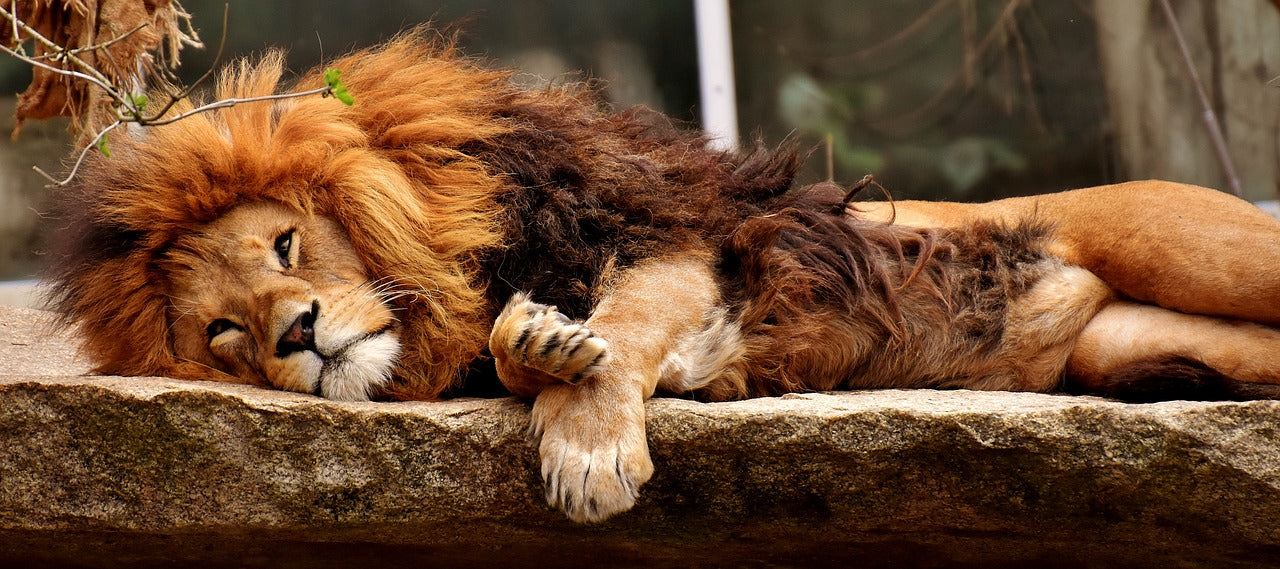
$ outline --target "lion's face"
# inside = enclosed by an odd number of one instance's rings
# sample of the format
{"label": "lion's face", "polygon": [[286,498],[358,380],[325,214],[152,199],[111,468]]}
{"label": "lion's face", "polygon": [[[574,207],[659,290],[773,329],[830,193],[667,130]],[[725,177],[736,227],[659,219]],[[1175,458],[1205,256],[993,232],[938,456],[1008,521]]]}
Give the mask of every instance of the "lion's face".
{"label": "lion's face", "polygon": [[330,219],[303,213],[273,202],[256,202],[238,206],[200,232],[181,237],[160,262],[170,280],[170,319],[176,355],[231,374],[243,381],[342,400],[366,400],[388,381],[400,351],[399,328],[384,294],[368,277],[367,271],[342,228]]}

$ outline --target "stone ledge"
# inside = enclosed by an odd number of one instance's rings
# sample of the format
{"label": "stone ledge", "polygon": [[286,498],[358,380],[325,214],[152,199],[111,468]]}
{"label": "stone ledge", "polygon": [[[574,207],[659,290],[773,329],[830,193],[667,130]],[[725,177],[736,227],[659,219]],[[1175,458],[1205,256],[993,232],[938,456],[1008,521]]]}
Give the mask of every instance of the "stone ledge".
{"label": "stone ledge", "polygon": [[657,469],[635,510],[600,526],[576,526],[543,504],[535,451],[525,436],[529,405],[513,399],[459,400],[440,403],[341,403],[241,386],[150,378],[83,377],[64,335],[35,336],[44,313],[0,307],[0,544],[0,565],[37,563],[105,566],[249,564],[338,565],[344,558],[367,566],[376,559],[454,565],[612,564],[642,566],[734,565],[939,564],[954,566],[1186,566],[1217,564],[1264,567],[1280,550],[1280,442],[1275,434],[1280,405],[1272,402],[1129,405],[1089,398],[1009,393],[898,391],[809,394],[718,404],[659,398],[648,404],[649,441]]}

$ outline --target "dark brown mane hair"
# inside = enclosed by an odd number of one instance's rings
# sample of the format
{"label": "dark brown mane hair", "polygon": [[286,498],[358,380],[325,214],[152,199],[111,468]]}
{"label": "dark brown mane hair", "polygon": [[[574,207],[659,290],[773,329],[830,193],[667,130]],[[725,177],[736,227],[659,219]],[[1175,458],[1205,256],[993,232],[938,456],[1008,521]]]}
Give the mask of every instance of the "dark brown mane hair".
{"label": "dark brown mane hair", "polygon": [[[734,380],[710,384],[699,396],[713,401],[811,390],[902,385],[897,376],[914,377],[911,370],[930,367],[928,338],[946,338],[962,344],[955,353],[979,354],[995,349],[1002,338],[1008,301],[1024,294],[1041,276],[1049,258],[1044,246],[1050,226],[1030,220],[1010,227],[989,222],[961,231],[912,228],[842,215],[845,190],[832,184],[816,184],[791,192],[767,214],[748,218],[723,242],[721,271],[727,281],[723,289],[737,317],[748,355],[729,376]],[[949,329],[951,334],[939,334],[939,327]],[[937,376],[938,386],[949,378]],[[849,384],[853,377],[864,383]]]}

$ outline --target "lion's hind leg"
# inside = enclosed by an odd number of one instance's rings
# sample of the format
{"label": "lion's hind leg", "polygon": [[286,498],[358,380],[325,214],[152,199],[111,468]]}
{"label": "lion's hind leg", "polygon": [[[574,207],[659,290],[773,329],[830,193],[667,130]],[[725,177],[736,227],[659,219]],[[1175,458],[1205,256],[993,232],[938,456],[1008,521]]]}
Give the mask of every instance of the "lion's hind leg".
{"label": "lion's hind leg", "polygon": [[490,351],[494,357],[500,379],[513,394],[523,397],[534,397],[546,386],[559,383],[576,384],[600,371],[610,362],[611,356],[608,342],[595,334],[582,323],[575,322],[552,306],[535,303],[525,293],[514,294],[496,320],[490,336]]}
{"label": "lion's hind leg", "polygon": [[1102,309],[1083,330],[1070,359],[1067,372],[1071,388],[1132,401],[1148,401],[1177,399],[1214,400],[1280,399],[1280,329],[1253,323],[1209,316],[1185,314],[1154,306],[1130,302],[1115,302]]}

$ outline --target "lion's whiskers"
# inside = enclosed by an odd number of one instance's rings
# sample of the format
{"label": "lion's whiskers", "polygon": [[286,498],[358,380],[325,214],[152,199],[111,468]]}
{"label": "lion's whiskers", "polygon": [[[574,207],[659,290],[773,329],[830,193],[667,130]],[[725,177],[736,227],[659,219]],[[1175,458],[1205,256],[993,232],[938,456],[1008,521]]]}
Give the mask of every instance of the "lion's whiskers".
{"label": "lion's whiskers", "polygon": [[434,308],[438,308],[439,302],[430,292],[441,293],[438,287],[433,289],[425,286],[414,276],[386,275],[365,284],[370,286],[371,293],[380,297],[384,302],[389,304],[405,298],[409,298],[422,301]]}
{"label": "lion's whiskers", "polygon": [[179,315],[168,323],[167,330],[171,332],[176,324],[182,319],[195,313],[197,303],[192,300],[175,296],[170,294],[165,296],[170,300],[169,305]]}

